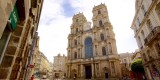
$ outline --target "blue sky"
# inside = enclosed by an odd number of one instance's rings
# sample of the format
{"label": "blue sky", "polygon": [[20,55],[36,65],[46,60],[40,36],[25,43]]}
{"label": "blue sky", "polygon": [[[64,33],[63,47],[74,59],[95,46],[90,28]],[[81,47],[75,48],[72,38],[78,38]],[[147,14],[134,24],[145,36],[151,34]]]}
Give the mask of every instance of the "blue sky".
{"label": "blue sky", "polygon": [[67,1],[68,2],[64,2],[64,4],[62,6],[64,10],[64,14],[65,12],[64,16],[68,17],[72,17],[74,13],[74,7],[72,7],[70,3]]}
{"label": "blue sky", "polygon": [[49,60],[49,61],[53,62],[53,56],[56,56],[58,53],[67,55],[67,51],[68,41],[67,37],[70,32],[70,26],[72,23],[72,16],[80,12],[84,12],[83,13],[87,19],[87,20],[92,22],[92,7],[93,9],[94,5],[98,5],[102,3],[105,3],[107,7],[110,21],[113,26],[116,37],[116,40],[118,53],[129,52],[133,52],[138,48],[135,40],[133,31],[130,28],[135,12],[135,0],[44,0],[43,8],[42,10],[39,27],[38,30],[40,38],[40,51],[44,53]]}

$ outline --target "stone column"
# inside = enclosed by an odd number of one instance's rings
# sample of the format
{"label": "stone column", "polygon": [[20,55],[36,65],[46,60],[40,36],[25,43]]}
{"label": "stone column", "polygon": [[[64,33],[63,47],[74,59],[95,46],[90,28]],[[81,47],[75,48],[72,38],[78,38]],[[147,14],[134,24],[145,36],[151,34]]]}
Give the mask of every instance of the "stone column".
{"label": "stone column", "polygon": [[100,74],[98,74],[100,78],[101,76],[101,64],[99,63],[98,62],[99,66],[98,64],[99,68],[99,71],[98,69],[99,73]]}
{"label": "stone column", "polygon": [[94,68],[95,70],[94,63],[92,63],[92,76],[93,80],[95,77],[95,73]]}
{"label": "stone column", "polygon": [[80,69],[81,73],[81,78],[83,78],[83,64],[81,64],[81,71]]}
{"label": "stone column", "polygon": [[71,65],[69,65],[68,68],[69,68],[68,73],[68,77],[71,78]]}
{"label": "stone column", "polygon": [[108,67],[109,71],[109,76],[111,76],[112,72],[112,71],[111,67],[112,69],[110,61],[108,61],[109,65],[109,69]]}
{"label": "stone column", "polygon": [[67,79],[69,76],[69,65],[67,65]]}
{"label": "stone column", "polygon": [[97,65],[96,62],[94,68],[95,66],[95,77],[97,77],[97,70],[98,72],[97,67]]}
{"label": "stone column", "polygon": [[80,55],[80,60],[82,57],[82,48],[80,48],[80,53],[79,51]]}

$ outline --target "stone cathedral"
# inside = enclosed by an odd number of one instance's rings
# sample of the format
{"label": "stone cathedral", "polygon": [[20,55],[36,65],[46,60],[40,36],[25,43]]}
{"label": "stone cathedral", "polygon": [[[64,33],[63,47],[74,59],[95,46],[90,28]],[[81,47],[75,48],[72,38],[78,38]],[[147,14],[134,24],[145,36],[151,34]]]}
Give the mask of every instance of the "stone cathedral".
{"label": "stone cathedral", "polygon": [[66,77],[68,78],[72,78],[76,77],[76,79],[81,79],[79,80],[88,79],[96,80],[98,79],[103,80],[107,78],[112,80],[113,79],[118,79],[120,76],[120,67],[119,58],[117,52],[116,44],[115,35],[113,31],[113,28],[109,20],[108,13],[107,9],[105,4],[101,4],[97,6],[94,6],[93,11],[92,9],[93,16],[92,18],[93,26],[91,26],[91,22],[88,22],[83,13],[79,13],[73,16],[72,21],[73,21],[71,25],[71,32],[68,37],[68,49],[67,47],[68,54],[67,69],[67,73]]}

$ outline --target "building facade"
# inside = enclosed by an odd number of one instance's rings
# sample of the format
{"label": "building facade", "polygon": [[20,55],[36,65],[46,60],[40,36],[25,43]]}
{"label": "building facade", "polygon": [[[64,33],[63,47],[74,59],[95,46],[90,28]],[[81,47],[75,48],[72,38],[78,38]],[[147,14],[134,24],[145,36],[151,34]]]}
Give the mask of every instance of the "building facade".
{"label": "building facade", "polygon": [[1,26],[0,29],[0,79],[5,80],[10,80],[25,79],[30,76],[27,76],[28,64],[30,61],[30,57],[32,53],[31,50],[32,42],[34,39],[35,34],[36,36],[36,31],[38,27],[40,17],[43,1],[44,0],[1,0],[0,3],[0,26]]}
{"label": "building facade", "polygon": [[135,8],[136,6],[135,16],[133,21],[131,27],[134,31],[138,46],[140,50],[141,55],[143,60],[143,63],[145,67],[145,71],[147,76],[149,80],[159,80],[160,78],[160,34],[160,10],[159,12],[160,6],[160,0],[136,0],[136,3]]}
{"label": "building facade", "polygon": [[130,77],[131,67],[132,59],[133,53],[127,53],[129,52],[125,53],[120,53],[119,56],[120,60],[121,70],[122,74],[121,72],[123,78],[126,77]]}
{"label": "building facade", "polygon": [[52,71],[50,64],[50,63],[45,55],[41,52],[40,51],[38,56],[37,54],[37,60],[36,60],[34,72],[35,72],[35,77],[41,79],[44,77],[42,76],[46,76],[49,80],[50,76],[50,72],[52,72],[51,69]]}
{"label": "building facade", "polygon": [[61,78],[66,77],[66,71],[67,73],[66,66],[67,58],[64,54],[62,57],[59,53],[57,56],[54,56],[53,71],[53,77],[56,78]]}
{"label": "building facade", "polygon": [[138,49],[136,50],[135,51],[132,57],[132,62],[138,59],[142,59],[140,50]]}
{"label": "building facade", "polygon": [[73,16],[72,21],[71,28],[71,32],[68,37],[68,49],[67,47],[68,53],[67,72],[67,77],[70,78],[88,79],[94,79],[115,78],[119,78],[121,74],[120,75],[119,57],[117,53],[116,43],[115,36],[114,31],[113,33],[113,28],[109,20],[107,8],[105,4],[101,4],[97,6],[94,6],[93,11],[92,9],[93,17],[92,16],[93,25],[91,29],[91,22],[88,22],[82,12]]}

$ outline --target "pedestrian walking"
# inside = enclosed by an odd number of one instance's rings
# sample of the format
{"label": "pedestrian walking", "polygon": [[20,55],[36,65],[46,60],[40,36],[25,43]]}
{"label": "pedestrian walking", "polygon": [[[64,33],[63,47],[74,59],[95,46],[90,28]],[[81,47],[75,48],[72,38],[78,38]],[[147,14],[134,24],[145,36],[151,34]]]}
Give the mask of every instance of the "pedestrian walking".
{"label": "pedestrian walking", "polygon": [[74,75],[74,80],[76,80],[76,77]]}
{"label": "pedestrian walking", "polygon": [[30,80],[34,80],[34,75],[32,75]]}

